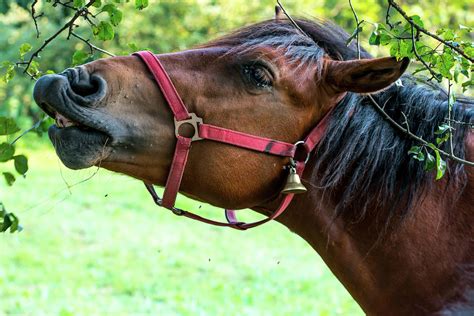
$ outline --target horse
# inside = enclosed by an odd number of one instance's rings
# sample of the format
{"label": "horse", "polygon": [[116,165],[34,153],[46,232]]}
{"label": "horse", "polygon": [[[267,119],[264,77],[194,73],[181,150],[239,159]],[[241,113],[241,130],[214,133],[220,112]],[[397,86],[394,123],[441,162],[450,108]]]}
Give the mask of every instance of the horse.
{"label": "horse", "polygon": [[[447,94],[439,87],[404,73],[409,61],[389,57],[375,58],[354,44],[346,45],[347,33],[329,21],[300,19],[290,20],[278,17],[238,29],[232,33],[184,51],[156,55],[149,53],[100,59],[55,75],[46,75],[38,80],[34,89],[34,100],[57,123],[49,128],[49,136],[61,161],[72,170],[95,165],[145,181],[157,204],[166,206],[179,215],[185,214],[173,205],[177,191],[191,198],[229,209],[249,208],[276,220],[304,239],[320,256],[365,312],[376,315],[442,315],[469,313],[474,310],[474,172],[472,168],[448,159],[446,176],[437,182],[433,173],[424,170],[424,163],[411,158],[408,152],[417,141],[398,130],[373,106],[375,101],[395,121],[410,127],[411,132],[430,142],[435,142],[435,130],[445,121],[449,107]],[[474,102],[459,97],[451,110],[453,153],[463,159],[474,161],[474,135],[471,131],[474,114]],[[288,173],[300,176],[307,193],[281,195]],[[200,135],[205,124],[217,130],[227,130],[229,134],[217,134],[220,142]],[[170,198],[161,200],[151,189],[151,185],[172,186]],[[229,135],[248,141],[248,147],[222,140]],[[307,134],[314,134],[315,128],[319,134],[312,146],[307,146]],[[179,110],[196,115],[179,123]],[[250,228],[230,218],[230,227]],[[281,208],[282,201],[287,201],[279,217],[273,215]]]}

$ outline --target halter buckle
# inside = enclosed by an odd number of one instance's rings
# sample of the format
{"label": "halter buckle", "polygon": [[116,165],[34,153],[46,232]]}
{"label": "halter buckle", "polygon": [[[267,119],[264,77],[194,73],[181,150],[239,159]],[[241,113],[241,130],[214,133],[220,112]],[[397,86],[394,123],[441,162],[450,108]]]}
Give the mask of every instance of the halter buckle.
{"label": "halter buckle", "polygon": [[[305,141],[299,141],[294,144],[295,148],[295,156],[294,160],[298,161],[302,161],[305,165],[309,160],[311,155],[311,152],[307,149]],[[297,158],[303,158],[303,154],[306,154],[306,156],[304,160],[297,159],[296,156],[297,154],[302,155]],[[302,148],[301,152],[300,150],[299,152],[299,148]]]}
{"label": "halter buckle", "polygon": [[182,135],[179,134],[179,130],[182,125],[187,124],[191,125],[194,129],[194,133],[192,137],[190,137],[192,141],[196,141],[204,139],[200,137],[199,134],[198,124],[202,124],[203,122],[202,118],[198,117],[195,113],[189,113],[190,117],[189,119],[177,121],[175,117],[174,119],[175,129],[175,136],[177,137]]}

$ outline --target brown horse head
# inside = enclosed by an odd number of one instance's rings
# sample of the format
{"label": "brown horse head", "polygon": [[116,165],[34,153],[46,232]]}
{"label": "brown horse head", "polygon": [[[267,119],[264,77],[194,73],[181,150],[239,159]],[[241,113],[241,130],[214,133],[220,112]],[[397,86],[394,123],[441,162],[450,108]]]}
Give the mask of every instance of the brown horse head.
{"label": "brown horse head", "polygon": [[[336,59],[341,57],[324,50],[324,39],[303,34],[286,20],[276,19],[241,29],[233,34],[193,49],[158,56],[189,111],[197,114],[207,123],[238,131],[293,143],[302,139],[327,111],[335,106],[347,92],[368,93],[386,88],[401,76],[407,66],[407,60],[398,61],[393,58],[366,59],[345,61]],[[59,75],[48,75],[41,78],[35,86],[34,99],[49,115],[57,119],[57,124],[50,129],[49,134],[59,156],[66,166],[75,169],[96,165],[135,177],[150,183],[163,185],[169,170],[175,142],[172,114],[150,72],[136,55],[103,59],[66,71]],[[287,159],[274,157],[227,145],[206,141],[193,144],[181,189],[185,193],[195,198],[220,206],[236,208],[252,207],[276,197],[283,180],[282,168],[287,163]]]}

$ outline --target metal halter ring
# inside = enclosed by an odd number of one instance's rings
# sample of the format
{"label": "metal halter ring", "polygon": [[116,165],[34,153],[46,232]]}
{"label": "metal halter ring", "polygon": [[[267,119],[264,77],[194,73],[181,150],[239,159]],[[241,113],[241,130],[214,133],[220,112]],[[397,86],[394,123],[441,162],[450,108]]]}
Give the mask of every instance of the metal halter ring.
{"label": "metal halter ring", "polygon": [[194,133],[192,137],[190,137],[192,141],[197,141],[202,139],[199,135],[199,124],[202,124],[203,122],[202,118],[198,117],[195,113],[189,113],[190,117],[189,119],[178,121],[174,117],[175,131],[175,135],[177,138],[179,134],[179,130],[182,125],[187,124],[191,125],[194,129]]}
{"label": "metal halter ring", "polygon": [[299,145],[303,145],[304,150],[305,153],[306,151],[306,157],[304,161],[304,165],[305,164],[309,161],[311,153],[312,152],[307,152],[307,148],[304,145],[305,145],[305,141],[299,141],[294,144],[295,148],[295,158],[293,159],[297,160],[296,157],[297,152],[298,148]]}

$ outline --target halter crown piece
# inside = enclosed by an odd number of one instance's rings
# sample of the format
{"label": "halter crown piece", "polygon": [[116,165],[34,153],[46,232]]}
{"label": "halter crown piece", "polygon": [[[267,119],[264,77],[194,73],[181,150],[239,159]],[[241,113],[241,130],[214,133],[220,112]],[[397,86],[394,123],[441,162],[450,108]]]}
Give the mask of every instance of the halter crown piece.
{"label": "halter crown piece", "polygon": [[[153,75],[155,80],[170,108],[174,116],[175,134],[177,141],[174,155],[166,183],[164,194],[162,199],[158,196],[152,184],[144,183],[156,204],[171,210],[174,214],[217,226],[229,227],[240,230],[244,230],[258,226],[276,218],[286,210],[296,193],[304,193],[306,190],[299,179],[303,172],[310,154],[318,144],[325,133],[328,124],[331,111],[314,127],[305,140],[292,144],[231,130],[216,126],[205,124],[202,119],[194,113],[189,113],[172,82],[159,60],[154,54],[148,51],[142,51],[132,54],[139,57],[146,65]],[[238,222],[234,210],[225,210],[225,215],[228,222],[218,222],[175,207],[176,199],[184,172],[189,152],[193,141],[209,140],[224,143],[243,148],[268,154],[286,157],[290,157],[289,174],[287,184],[282,192],[285,195],[279,206],[272,215],[262,220],[250,223]],[[194,127],[194,135],[190,137],[185,137],[179,134],[179,127],[184,124],[189,124]],[[306,159],[302,162],[294,156],[301,151],[306,155]]]}

